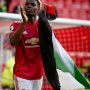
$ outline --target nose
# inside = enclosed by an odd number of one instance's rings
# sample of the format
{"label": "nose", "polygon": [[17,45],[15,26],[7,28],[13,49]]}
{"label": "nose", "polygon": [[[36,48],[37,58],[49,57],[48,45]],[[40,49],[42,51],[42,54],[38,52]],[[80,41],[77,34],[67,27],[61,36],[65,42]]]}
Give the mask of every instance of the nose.
{"label": "nose", "polygon": [[30,2],[27,6],[26,4],[26,8],[31,8],[32,6],[32,4]]}
{"label": "nose", "polygon": [[33,6],[29,5],[27,6],[25,7],[27,8],[31,8]]}

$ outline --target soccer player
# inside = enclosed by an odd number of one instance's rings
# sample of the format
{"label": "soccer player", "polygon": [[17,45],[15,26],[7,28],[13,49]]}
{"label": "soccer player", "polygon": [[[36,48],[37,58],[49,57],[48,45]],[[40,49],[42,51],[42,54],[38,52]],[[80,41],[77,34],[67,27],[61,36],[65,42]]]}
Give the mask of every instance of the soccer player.
{"label": "soccer player", "polygon": [[[20,6],[21,14],[23,20],[22,21],[14,22],[11,26],[12,33],[10,35],[10,42],[13,47],[14,45],[16,50],[15,54],[15,58],[14,73],[15,89],[18,90],[41,90],[43,78],[44,69],[43,68],[42,60],[40,50],[39,40],[38,31],[38,20],[36,16],[37,16],[37,15],[40,11],[40,4],[38,0],[26,0],[25,7],[24,9],[22,6]],[[43,7],[41,10],[44,9]]]}

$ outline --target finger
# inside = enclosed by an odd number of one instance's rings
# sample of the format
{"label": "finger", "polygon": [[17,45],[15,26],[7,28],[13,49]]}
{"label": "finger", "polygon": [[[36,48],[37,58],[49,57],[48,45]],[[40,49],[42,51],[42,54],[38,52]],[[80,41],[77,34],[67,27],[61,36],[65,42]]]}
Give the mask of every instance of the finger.
{"label": "finger", "polygon": [[21,10],[22,8],[23,10],[23,7],[19,0],[17,0]]}
{"label": "finger", "polygon": [[20,6],[20,10],[23,11],[24,10],[22,6]]}
{"label": "finger", "polygon": [[40,11],[47,9],[46,8],[46,6],[44,2],[40,0],[37,1],[40,3]]}
{"label": "finger", "polygon": [[21,4],[19,0],[17,0],[20,6],[21,6]]}

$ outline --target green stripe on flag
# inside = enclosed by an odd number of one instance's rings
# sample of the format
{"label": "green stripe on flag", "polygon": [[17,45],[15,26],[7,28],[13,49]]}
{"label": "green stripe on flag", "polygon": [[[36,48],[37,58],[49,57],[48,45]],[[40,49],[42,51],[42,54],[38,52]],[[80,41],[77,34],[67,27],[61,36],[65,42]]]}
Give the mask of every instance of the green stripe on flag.
{"label": "green stripe on flag", "polygon": [[[59,54],[54,51],[54,56],[56,61],[57,69],[59,69],[65,72],[69,72],[73,74],[74,75],[75,75],[74,68],[74,64],[73,63],[69,61],[67,64],[66,61],[67,63],[66,59],[61,60],[63,59],[58,55]],[[72,68],[71,69],[71,67],[72,67]]]}
{"label": "green stripe on flag", "polygon": [[88,81],[87,81],[83,75],[81,75],[81,74],[77,67],[75,65],[75,77],[77,81],[78,81],[85,86],[85,88],[90,90],[90,85]]}

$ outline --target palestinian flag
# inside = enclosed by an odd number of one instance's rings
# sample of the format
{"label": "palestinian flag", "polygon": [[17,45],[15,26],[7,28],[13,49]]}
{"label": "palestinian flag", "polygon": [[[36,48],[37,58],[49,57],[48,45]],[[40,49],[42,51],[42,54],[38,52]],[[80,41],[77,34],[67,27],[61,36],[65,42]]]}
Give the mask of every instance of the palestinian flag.
{"label": "palestinian flag", "polygon": [[[53,33],[52,34],[52,38],[54,53],[54,55],[57,67],[58,70],[57,71],[59,76],[60,82],[61,80],[61,84],[62,86],[60,87],[64,88],[63,90],[72,90],[77,89],[85,88],[90,89],[90,85],[85,78],[81,73],[77,67],[74,63],[73,61],[65,50],[58,41],[55,37]],[[65,88],[65,87],[66,85],[66,89]]]}
{"label": "palestinian flag", "polygon": [[[90,85],[85,78],[81,73],[68,54],[60,44],[56,38],[55,37],[54,33],[52,31],[46,16],[45,11],[43,11],[39,14],[38,29],[39,36],[40,46],[42,59],[45,72],[47,79],[51,85],[54,90],[60,90],[58,87],[61,86],[61,90],[72,90],[76,90],[85,89],[83,88],[90,90]],[[60,80],[60,84],[59,82]]]}

